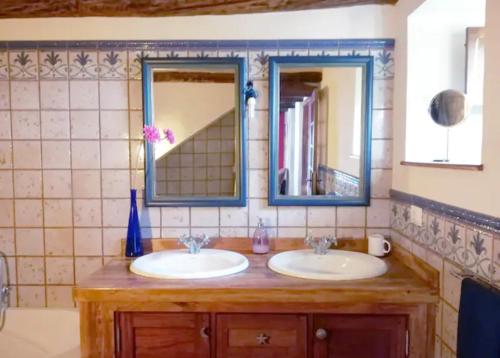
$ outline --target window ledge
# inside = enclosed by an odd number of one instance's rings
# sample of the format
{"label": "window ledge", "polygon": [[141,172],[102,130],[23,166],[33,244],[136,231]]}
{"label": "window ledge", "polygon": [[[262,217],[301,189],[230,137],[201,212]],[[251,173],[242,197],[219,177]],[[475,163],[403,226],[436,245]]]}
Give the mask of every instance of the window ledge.
{"label": "window ledge", "polygon": [[484,167],[483,164],[461,164],[445,163],[423,162],[400,161],[400,164],[404,166],[426,167],[429,168],[440,168],[449,169],[462,170],[479,171],[483,171]]}

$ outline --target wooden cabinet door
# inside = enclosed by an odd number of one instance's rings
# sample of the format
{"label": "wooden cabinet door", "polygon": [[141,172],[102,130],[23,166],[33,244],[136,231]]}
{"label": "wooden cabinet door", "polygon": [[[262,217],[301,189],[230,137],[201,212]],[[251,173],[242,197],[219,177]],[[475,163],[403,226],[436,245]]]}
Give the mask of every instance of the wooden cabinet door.
{"label": "wooden cabinet door", "polygon": [[217,323],[217,357],[226,358],[305,358],[307,353],[307,315],[271,314],[219,314],[216,319]]}
{"label": "wooden cabinet door", "polygon": [[402,315],[315,315],[313,321],[313,330],[312,341],[314,358],[406,358],[407,317]]}
{"label": "wooden cabinet door", "polygon": [[116,315],[117,322],[116,339],[117,358],[158,358],[163,357],[168,358],[172,357],[193,358],[210,358],[209,329],[209,314],[199,313],[153,313],[131,312],[121,312]]}

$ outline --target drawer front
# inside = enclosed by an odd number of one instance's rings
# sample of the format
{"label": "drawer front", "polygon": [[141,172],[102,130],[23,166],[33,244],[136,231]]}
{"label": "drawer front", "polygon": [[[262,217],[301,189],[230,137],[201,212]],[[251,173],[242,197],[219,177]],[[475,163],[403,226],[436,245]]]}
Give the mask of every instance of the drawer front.
{"label": "drawer front", "polygon": [[306,357],[307,352],[306,348],[307,334],[307,319],[306,315],[255,314],[221,314],[217,316],[217,357],[236,357],[240,358],[251,357],[261,358],[272,357],[284,357],[291,358],[298,357],[302,358]]}
{"label": "drawer front", "polygon": [[170,357],[197,358],[210,358],[209,315],[202,313],[156,313],[122,312],[117,314],[117,346],[117,358],[147,358]]}
{"label": "drawer front", "polygon": [[407,317],[403,315],[318,315],[314,316],[313,358],[406,358],[406,339]]}

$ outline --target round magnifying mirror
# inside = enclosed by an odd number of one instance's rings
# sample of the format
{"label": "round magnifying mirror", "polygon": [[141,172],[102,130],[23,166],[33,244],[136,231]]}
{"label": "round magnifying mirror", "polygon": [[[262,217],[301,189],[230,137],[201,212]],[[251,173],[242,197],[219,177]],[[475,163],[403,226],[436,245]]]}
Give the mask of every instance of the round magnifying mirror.
{"label": "round magnifying mirror", "polygon": [[459,91],[453,90],[446,90],[439,93],[433,98],[429,107],[429,112],[434,122],[439,125],[446,127],[450,127],[456,125],[464,120],[467,115],[467,103],[465,94]]}

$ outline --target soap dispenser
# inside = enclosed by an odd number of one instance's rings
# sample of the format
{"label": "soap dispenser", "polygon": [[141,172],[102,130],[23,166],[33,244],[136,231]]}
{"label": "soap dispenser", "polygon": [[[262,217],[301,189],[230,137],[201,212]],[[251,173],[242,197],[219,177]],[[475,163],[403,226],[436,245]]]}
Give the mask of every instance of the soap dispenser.
{"label": "soap dispenser", "polygon": [[269,239],[268,234],[263,222],[262,218],[259,218],[258,225],[254,232],[252,244],[253,253],[258,254],[265,254],[269,252]]}

